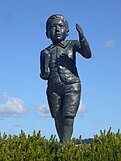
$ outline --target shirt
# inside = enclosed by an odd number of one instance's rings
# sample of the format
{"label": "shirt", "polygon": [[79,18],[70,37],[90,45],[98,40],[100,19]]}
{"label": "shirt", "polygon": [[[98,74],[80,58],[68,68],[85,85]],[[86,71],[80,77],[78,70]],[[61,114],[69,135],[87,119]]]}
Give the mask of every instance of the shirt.
{"label": "shirt", "polygon": [[50,46],[43,50],[42,50],[40,59],[41,65],[41,78],[48,80],[48,83],[51,84],[57,84],[63,82],[67,84],[75,83],[80,81],[77,70],[76,65],[76,52],[78,52],[82,54],[82,56],[86,57],[86,54],[90,52],[89,45],[85,38],[85,41],[81,42],[77,40],[65,40],[55,45],[56,44],[51,44]]}

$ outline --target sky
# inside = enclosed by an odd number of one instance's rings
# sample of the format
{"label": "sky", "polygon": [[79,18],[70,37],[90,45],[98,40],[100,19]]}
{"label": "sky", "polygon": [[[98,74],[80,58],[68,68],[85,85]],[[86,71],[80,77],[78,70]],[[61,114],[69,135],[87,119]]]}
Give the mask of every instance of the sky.
{"label": "sky", "polygon": [[70,31],[67,39],[78,39],[78,35],[75,26],[77,22],[83,29],[84,34],[89,42],[92,53],[92,59],[86,59],[77,53],[77,66],[82,86],[80,107],[75,119],[73,137],[91,138],[96,134],[100,135],[100,130],[104,130],[108,131],[111,126],[113,132],[117,132],[121,127],[121,79],[121,31],[120,32],[121,26],[121,0],[84,0],[86,1],[78,0],[59,0],[61,1],[53,0],[46,0],[42,1],[38,0],[0,0],[0,132],[13,135],[20,135],[21,128],[26,134],[32,134],[34,130],[41,131],[41,135],[49,139],[53,133],[58,138],[53,120],[50,115],[46,95],[47,82],[39,78],[40,70],[40,51],[47,47],[52,42],[46,38],[45,29],[46,20],[50,15],[58,13],[64,15],[68,22]]}

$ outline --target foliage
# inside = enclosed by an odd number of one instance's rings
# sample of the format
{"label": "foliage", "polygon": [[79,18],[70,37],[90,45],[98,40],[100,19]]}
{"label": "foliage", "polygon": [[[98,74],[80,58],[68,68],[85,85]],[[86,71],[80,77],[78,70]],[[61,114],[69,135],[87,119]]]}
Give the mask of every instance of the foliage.
{"label": "foliage", "polygon": [[70,140],[72,141],[66,143],[65,145],[61,144],[57,141],[56,137],[52,135],[50,139],[51,140],[48,140],[44,137],[42,137],[40,131],[37,134],[35,130],[32,136],[28,135],[27,137],[24,132],[24,131],[21,130],[21,132],[19,136],[13,135],[14,136],[9,135],[8,137],[5,133],[2,136],[0,133],[0,161],[121,161],[121,135],[118,130],[116,134],[111,132],[111,129],[106,133],[105,129],[104,132],[100,131],[100,136],[96,135],[94,137],[89,144],[85,143],[79,137],[78,142],[80,144],[76,144],[76,139]]}

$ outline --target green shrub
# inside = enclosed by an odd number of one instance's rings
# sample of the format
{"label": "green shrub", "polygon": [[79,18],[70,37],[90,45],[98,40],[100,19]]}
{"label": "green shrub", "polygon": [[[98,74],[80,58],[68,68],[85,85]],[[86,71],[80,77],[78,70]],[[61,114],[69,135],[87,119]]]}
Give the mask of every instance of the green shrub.
{"label": "green shrub", "polygon": [[[72,139],[71,141],[66,143],[65,145],[61,144],[57,141],[56,137],[52,135],[50,139],[48,140],[44,137],[42,137],[40,131],[37,134],[35,130],[32,136],[28,135],[27,137],[24,132],[24,131],[21,130],[21,132],[19,136],[13,135],[14,136],[9,135],[8,137],[5,133],[2,136],[0,133],[0,161],[121,161],[121,135],[118,130],[116,134],[111,132],[111,127],[107,133],[106,133],[105,129],[104,132],[100,131],[100,135],[95,135],[93,139],[92,139],[90,143],[86,143],[81,140],[81,138],[77,139]],[[79,144],[76,144],[77,140]]]}

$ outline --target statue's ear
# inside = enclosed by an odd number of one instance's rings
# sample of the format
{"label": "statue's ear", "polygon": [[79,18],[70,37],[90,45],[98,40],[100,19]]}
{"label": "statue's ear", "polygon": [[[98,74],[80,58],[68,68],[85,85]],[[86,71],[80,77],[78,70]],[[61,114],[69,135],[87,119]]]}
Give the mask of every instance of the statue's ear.
{"label": "statue's ear", "polygon": [[67,37],[69,34],[69,30],[68,28],[66,35]]}
{"label": "statue's ear", "polygon": [[51,38],[50,37],[47,31],[46,34],[47,38]]}

